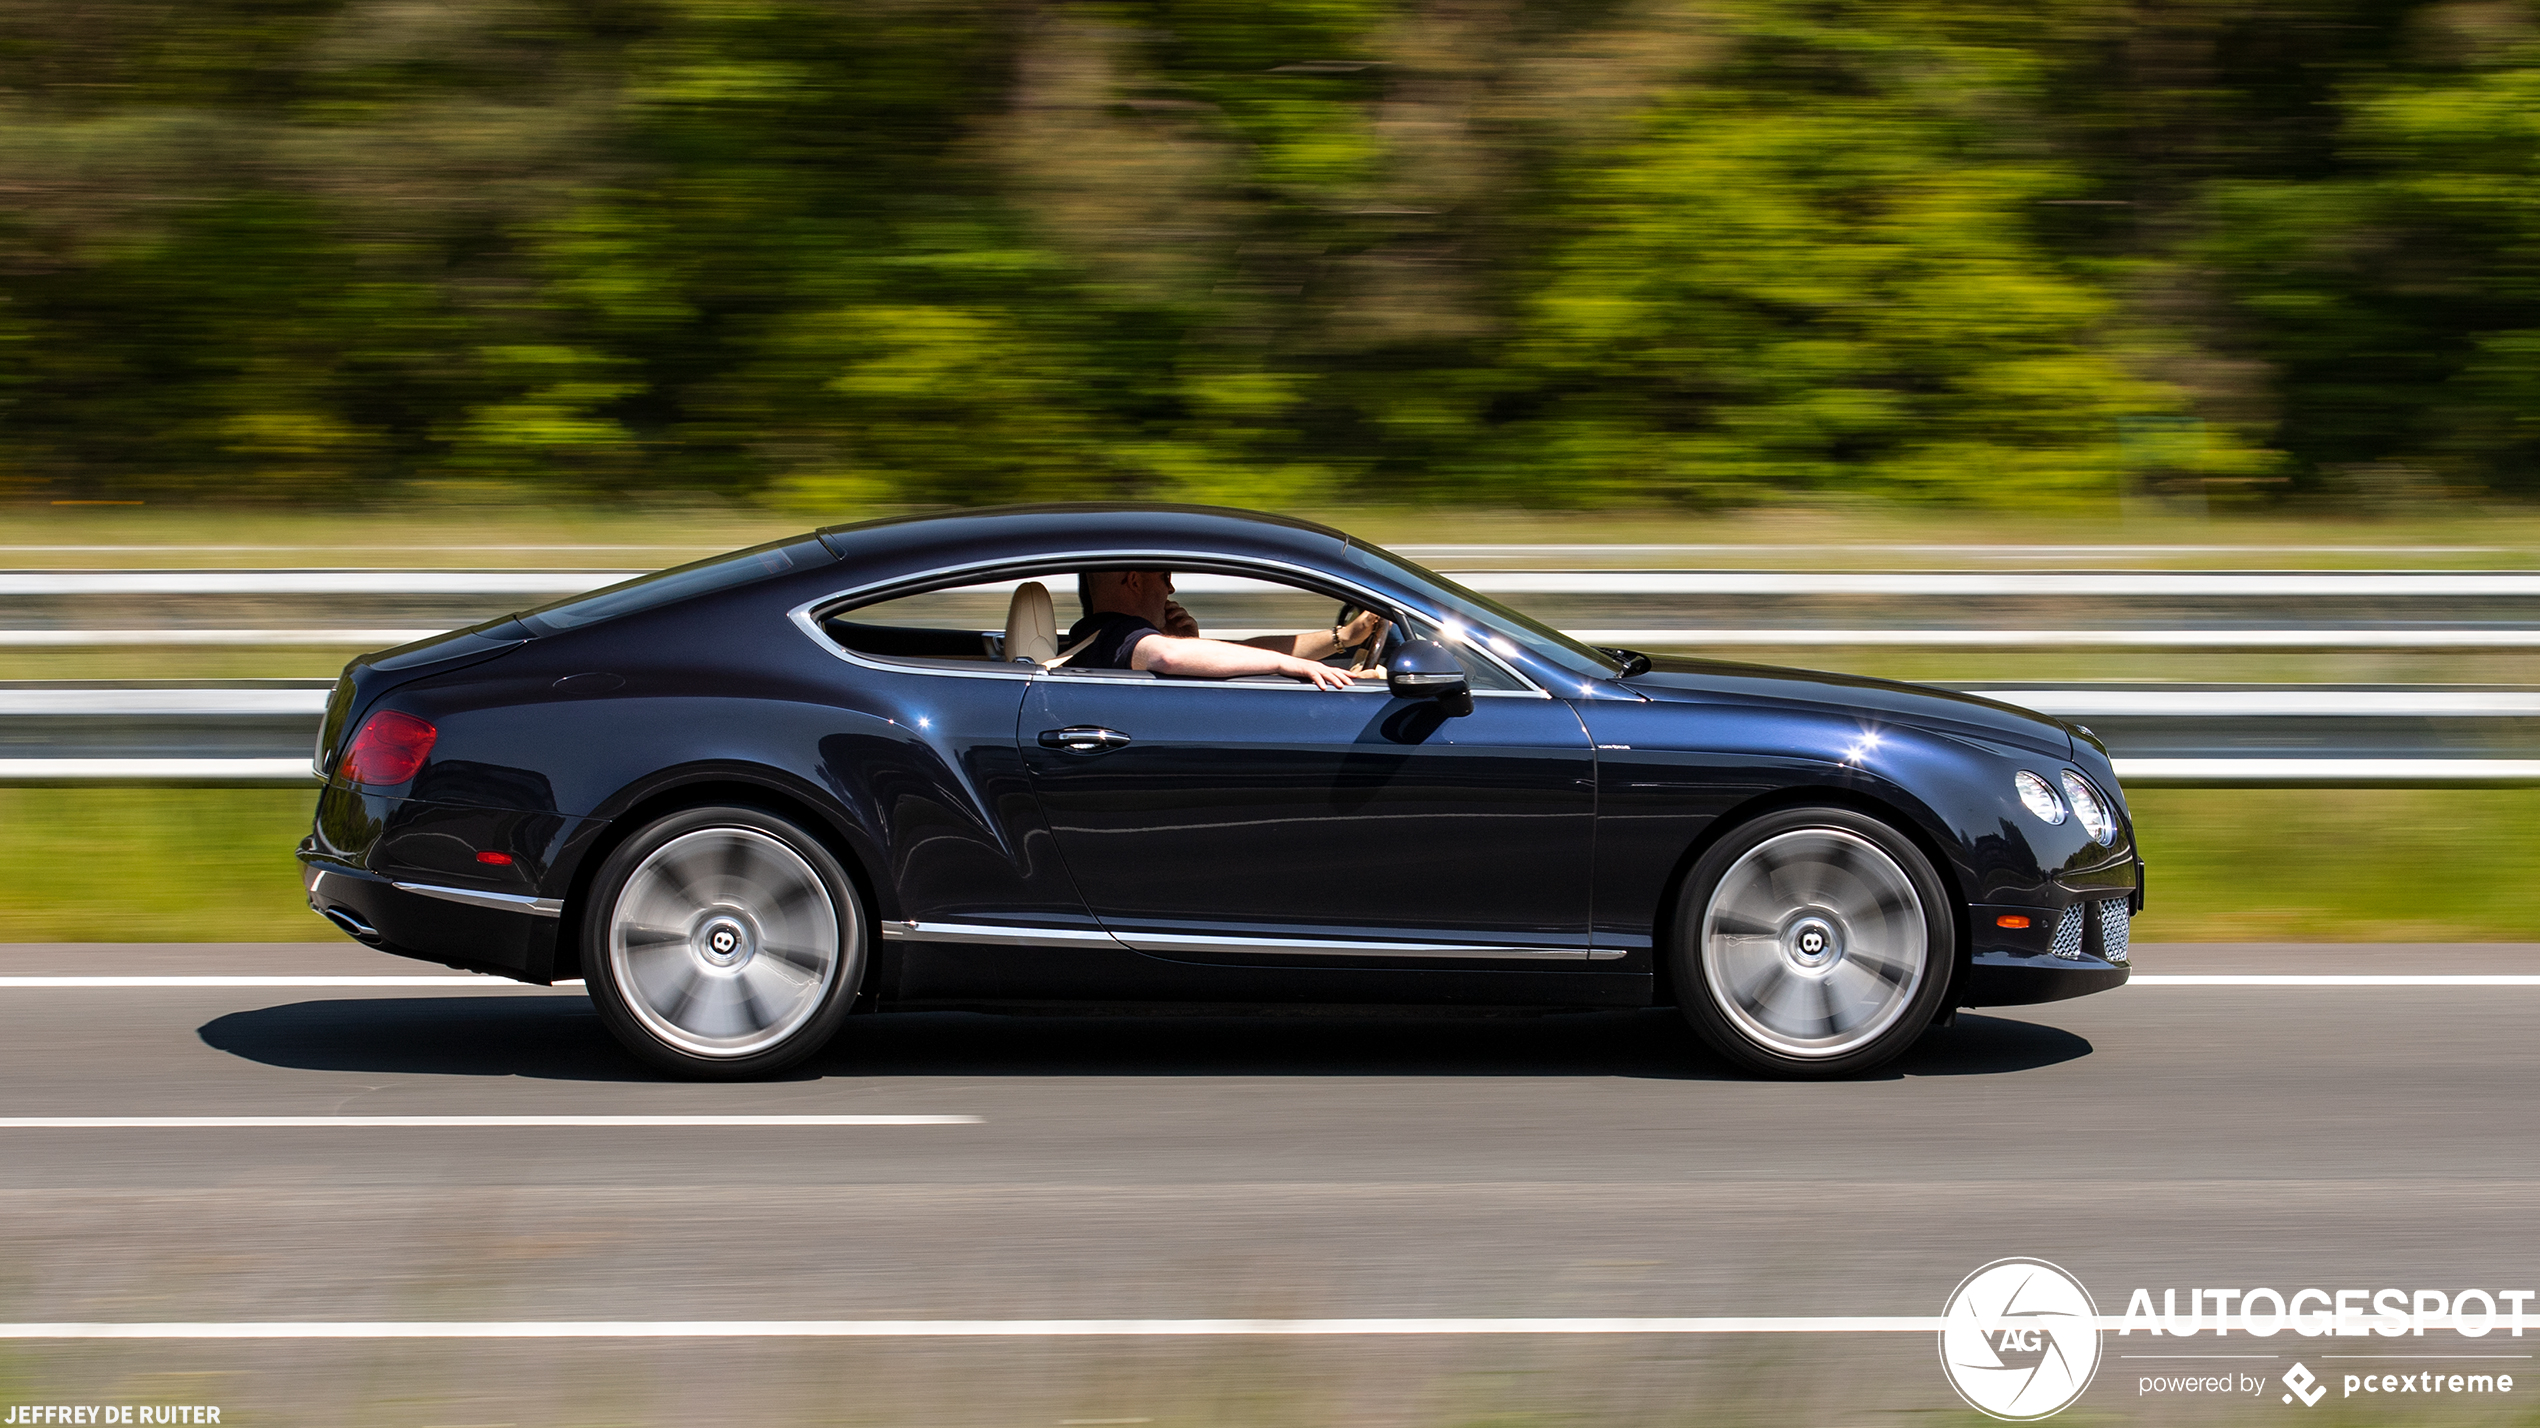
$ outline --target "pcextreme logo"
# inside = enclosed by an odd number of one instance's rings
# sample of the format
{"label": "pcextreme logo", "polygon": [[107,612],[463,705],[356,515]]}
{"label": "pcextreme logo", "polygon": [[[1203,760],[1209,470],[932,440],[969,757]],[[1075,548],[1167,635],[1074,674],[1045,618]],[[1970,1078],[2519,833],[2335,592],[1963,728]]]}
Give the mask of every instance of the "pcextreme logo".
{"label": "pcextreme logo", "polygon": [[1987,1264],[1963,1280],[1946,1302],[1940,1339],[1940,1355],[1950,1383],[1969,1405],[1994,1418],[2017,1422],[2048,1418],[2076,1401],[2089,1385],[2100,1362],[2100,1336],[2096,1307],[2079,1281],[2056,1265],[2040,1260],[2010,1257]]}

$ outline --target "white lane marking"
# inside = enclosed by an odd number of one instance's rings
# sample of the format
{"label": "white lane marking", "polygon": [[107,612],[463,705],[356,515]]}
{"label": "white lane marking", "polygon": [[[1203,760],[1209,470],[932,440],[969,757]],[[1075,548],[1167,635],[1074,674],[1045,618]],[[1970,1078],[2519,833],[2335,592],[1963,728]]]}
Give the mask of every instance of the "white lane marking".
{"label": "white lane marking", "polygon": [[397,1115],[357,1116],[320,1115],[77,1117],[0,1117],[0,1129],[31,1130],[72,1129],[414,1128],[611,1127],[709,1127],[773,1128],[967,1125],[983,1123],[976,1115],[911,1114],[673,1115]]}
{"label": "white lane marking", "polygon": [[[283,986],[484,986],[522,991],[547,991],[543,986],[496,976],[0,976],[0,988],[45,988],[49,986]],[[579,981],[559,981],[555,986],[583,986]]]}
{"label": "white lane marking", "polygon": [[2404,986],[2505,987],[2540,986],[2540,975],[2505,974],[2137,974],[2128,981],[2129,986]]}
{"label": "white lane marking", "polygon": [[[555,1321],[0,1323],[0,1339],[47,1339],[761,1338],[1365,1336],[1369,1335],[1802,1334],[1936,1332],[1946,1321],[1938,1316],[1848,1317],[1356,1318],[1308,1319],[1110,1319]],[[2104,1327],[2117,1327],[2123,1320],[2109,1316]]]}

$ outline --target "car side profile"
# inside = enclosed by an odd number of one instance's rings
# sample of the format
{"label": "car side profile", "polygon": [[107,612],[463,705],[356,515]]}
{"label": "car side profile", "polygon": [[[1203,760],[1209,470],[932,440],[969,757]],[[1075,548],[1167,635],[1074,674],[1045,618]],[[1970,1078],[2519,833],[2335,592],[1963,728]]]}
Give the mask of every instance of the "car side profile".
{"label": "car side profile", "polygon": [[[1749,1070],[1788,1077],[1854,1074],[1888,1062],[1957,1008],[2045,1002],[2122,985],[2143,882],[2130,817],[2106,750],[2083,729],[1999,703],[1901,683],[1588,647],[1389,552],[1309,522],[1193,506],[1078,505],[1007,508],[824,528],[354,660],[332,693],[314,761],[325,784],[301,857],[311,907],[370,947],[536,983],[583,978],[605,1023],[640,1058],[682,1076],[763,1076],[816,1052],[852,1012],[1063,1005],[1423,1005],[1578,1009],[1677,1005],[1709,1046]],[[1087,660],[1058,614],[1070,593],[1134,571],[1168,576],[1199,635],[1279,648],[1287,671],[1198,678]],[[1303,652],[1348,677],[1297,677]]]}

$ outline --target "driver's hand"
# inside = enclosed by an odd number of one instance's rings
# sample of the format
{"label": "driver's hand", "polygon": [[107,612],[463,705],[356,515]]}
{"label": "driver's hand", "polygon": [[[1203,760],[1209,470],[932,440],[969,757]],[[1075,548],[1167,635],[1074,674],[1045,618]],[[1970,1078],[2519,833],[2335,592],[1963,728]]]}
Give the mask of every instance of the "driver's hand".
{"label": "driver's hand", "polygon": [[1368,645],[1371,640],[1381,643],[1390,628],[1390,623],[1371,611],[1365,611],[1346,625],[1341,648],[1356,648]]}
{"label": "driver's hand", "polygon": [[1199,628],[1194,617],[1177,602],[1167,601],[1164,612],[1164,625],[1161,633],[1175,638],[1198,638]]}
{"label": "driver's hand", "polygon": [[1306,680],[1323,690],[1345,690],[1353,684],[1350,672],[1315,661],[1291,658],[1284,672],[1293,677]]}

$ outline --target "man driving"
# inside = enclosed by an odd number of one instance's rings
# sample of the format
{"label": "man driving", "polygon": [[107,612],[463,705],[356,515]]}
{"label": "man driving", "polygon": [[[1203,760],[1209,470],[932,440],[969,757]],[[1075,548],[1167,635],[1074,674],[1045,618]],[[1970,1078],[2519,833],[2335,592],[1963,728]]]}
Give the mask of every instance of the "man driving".
{"label": "man driving", "polygon": [[1382,639],[1390,625],[1370,610],[1344,624],[1292,636],[1265,636],[1237,643],[1200,637],[1196,620],[1172,598],[1175,589],[1170,571],[1091,571],[1079,576],[1079,597],[1085,615],[1068,631],[1065,642],[1069,649],[1088,641],[1072,662],[1091,667],[1139,670],[1170,676],[1221,678],[1257,674],[1282,674],[1328,690],[1347,689],[1353,680],[1381,678],[1381,670],[1349,671],[1319,662],[1341,651]]}

